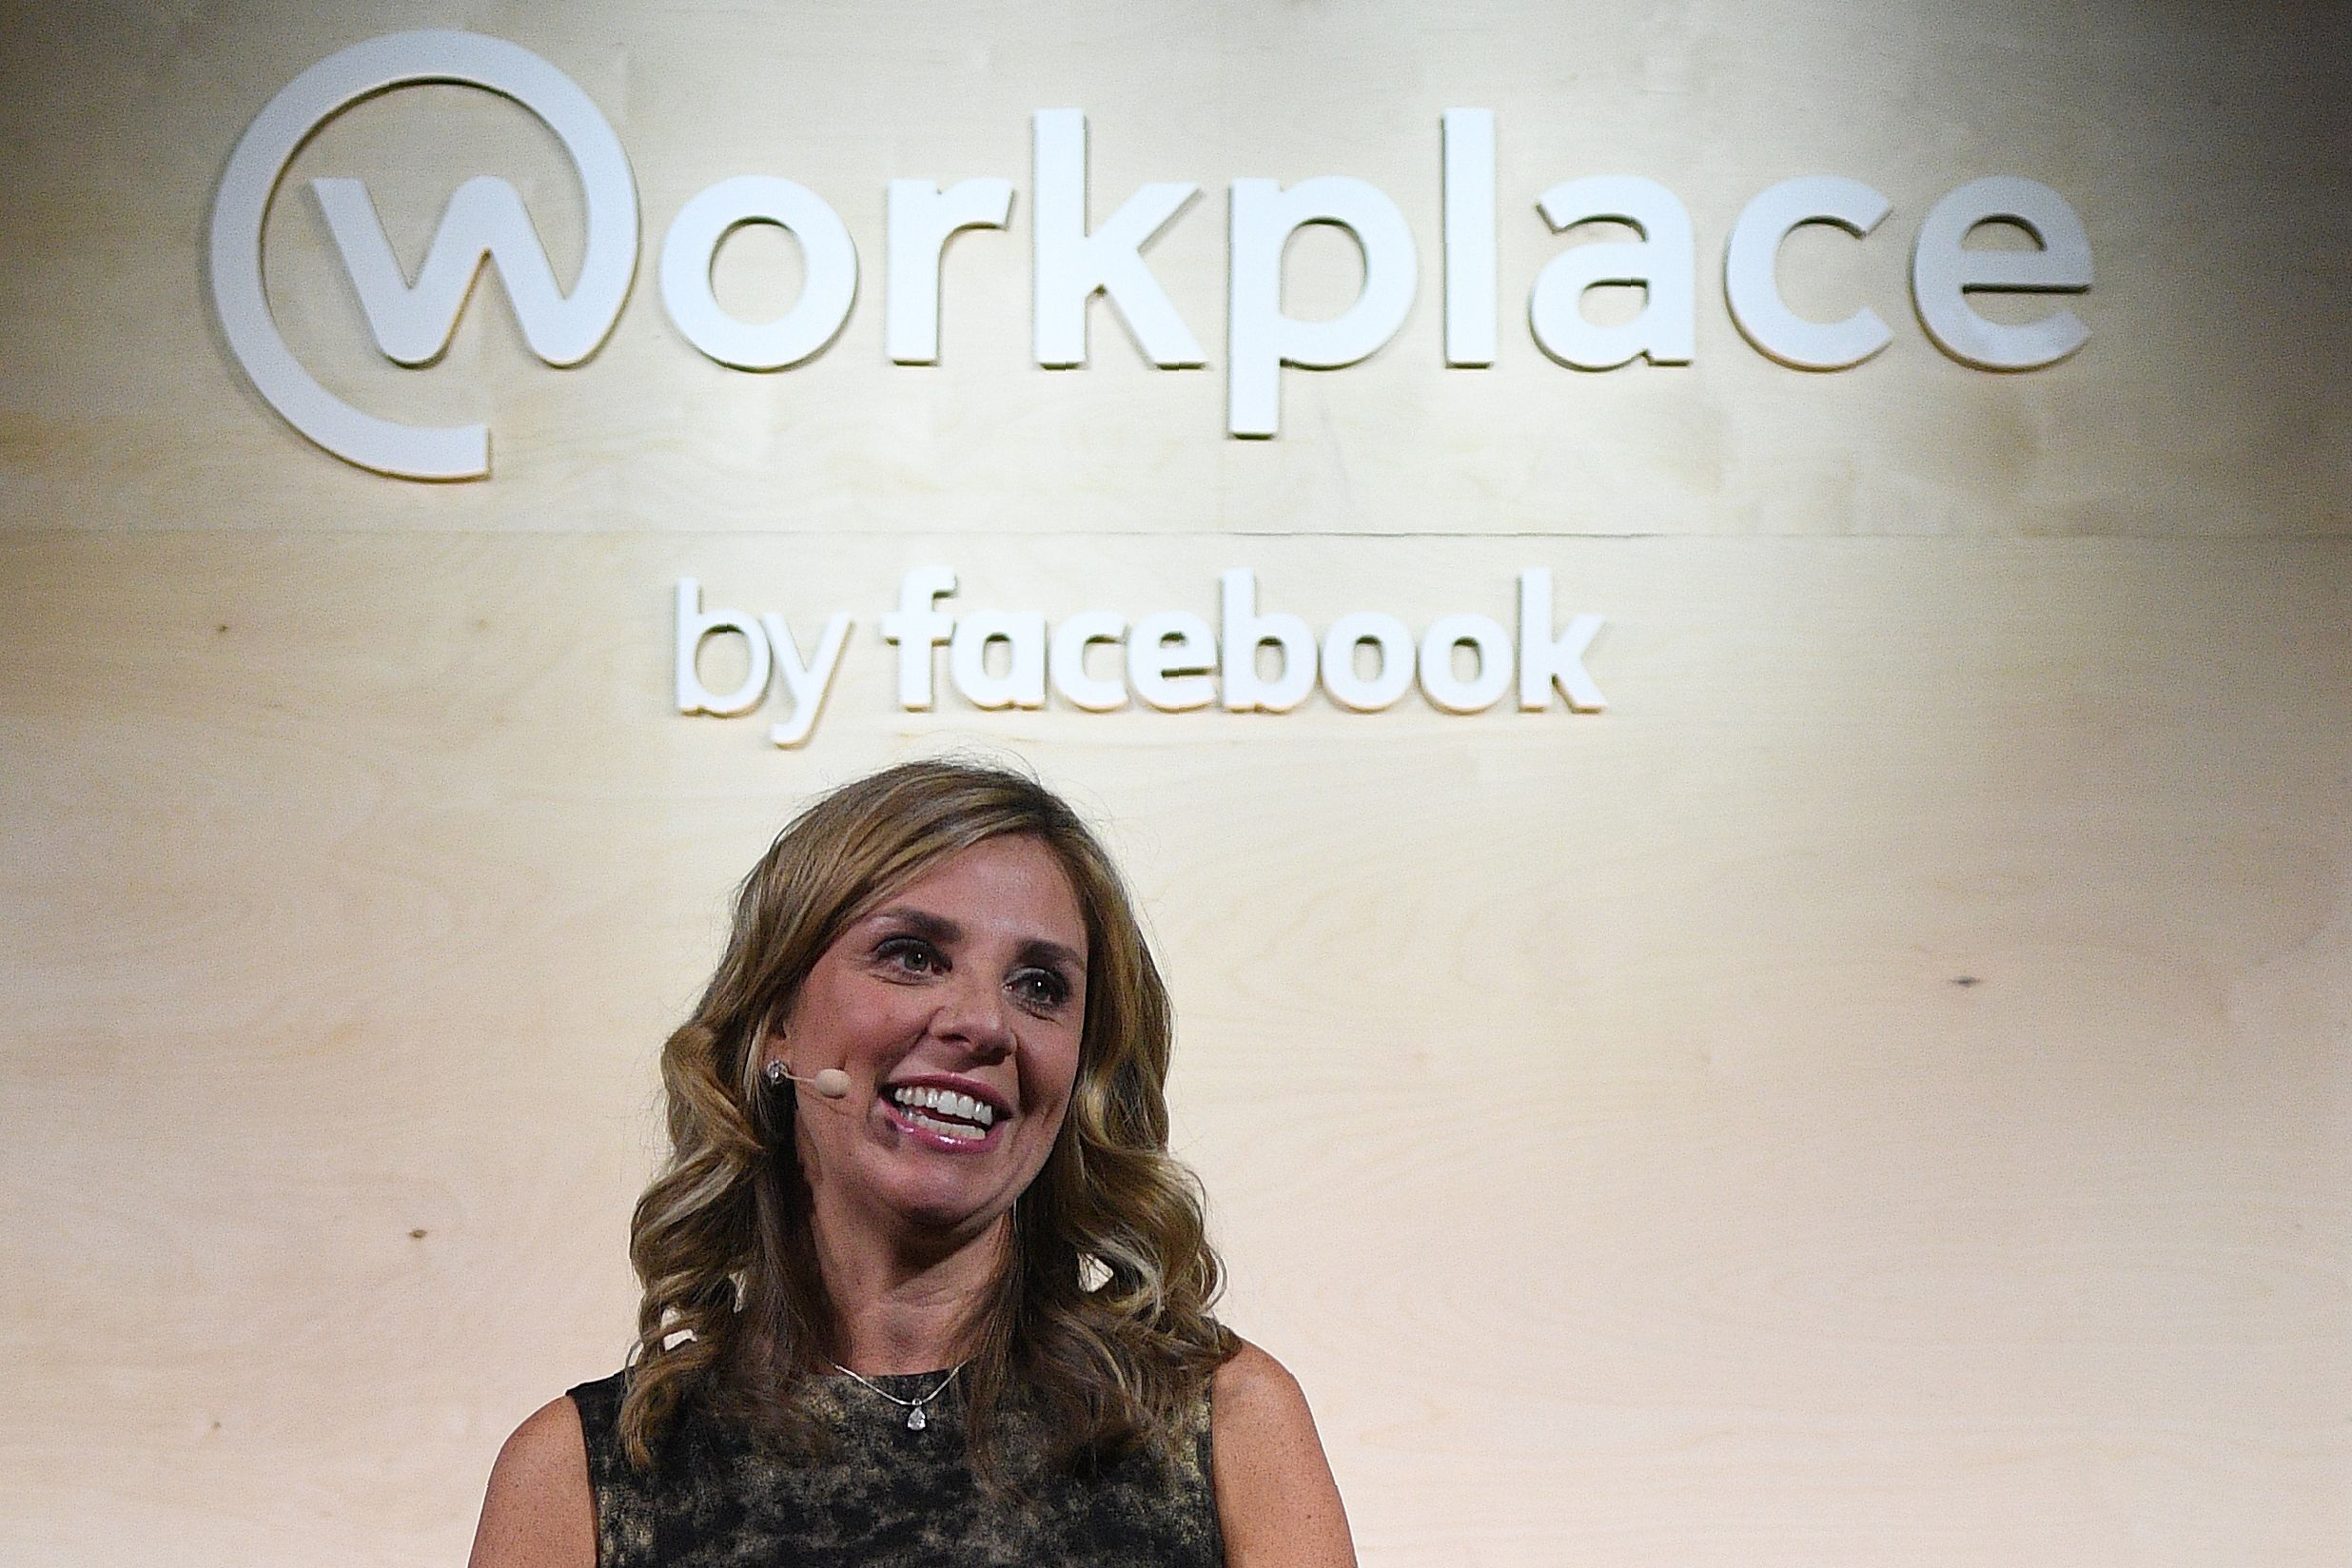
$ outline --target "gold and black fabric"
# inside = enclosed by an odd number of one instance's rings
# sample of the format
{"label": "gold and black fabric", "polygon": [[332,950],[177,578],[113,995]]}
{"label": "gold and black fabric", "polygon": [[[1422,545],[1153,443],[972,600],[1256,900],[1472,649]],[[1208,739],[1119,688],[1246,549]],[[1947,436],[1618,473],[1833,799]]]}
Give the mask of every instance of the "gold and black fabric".
{"label": "gold and black fabric", "polygon": [[[1177,1453],[1142,1449],[1068,1473],[1019,1472],[1019,1488],[984,1492],[966,1460],[964,1410],[957,1382],[927,1404],[928,1423],[910,1430],[905,1410],[843,1378],[823,1384],[831,1454],[820,1461],[782,1456],[689,1402],[661,1445],[654,1472],[639,1473],[627,1462],[617,1429],[626,1373],[570,1389],[582,1420],[598,1522],[598,1568],[837,1568],[920,1563],[929,1568],[1217,1568],[1224,1560],[1212,1493],[1208,1401],[1202,1397]],[[943,1373],[874,1378],[872,1382],[903,1400],[918,1399],[940,1382]]]}

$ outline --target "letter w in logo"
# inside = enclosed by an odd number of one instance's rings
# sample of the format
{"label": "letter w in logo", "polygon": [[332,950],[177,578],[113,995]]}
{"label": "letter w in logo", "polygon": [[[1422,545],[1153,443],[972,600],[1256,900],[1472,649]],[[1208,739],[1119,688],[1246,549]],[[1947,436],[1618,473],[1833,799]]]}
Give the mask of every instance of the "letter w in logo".
{"label": "letter w in logo", "polygon": [[453,194],[413,285],[403,274],[363,181],[345,178],[318,178],[310,186],[379,345],[387,358],[409,367],[431,363],[447,351],[463,304],[485,259],[492,263],[507,293],[526,343],[542,361],[560,367],[577,363],[593,352],[614,323],[612,305],[582,289],[565,298],[517,189],[503,179],[482,176],[468,180]]}
{"label": "letter w in logo", "polygon": [[266,104],[239,140],[215,191],[206,266],[217,315],[230,353],[264,399],[301,433],[342,460],[388,474],[421,480],[473,480],[490,471],[487,425],[411,426],[356,409],[316,380],[295,358],[273,319],[262,271],[263,234],[273,192],[292,155],[318,127],[350,105],[410,83],[459,83],[512,98],[553,130],[570,156],[581,183],[586,231],[578,278],[569,298],[560,292],[518,193],[505,182],[480,177],[460,186],[443,216],[414,285],[402,275],[364,186],[348,179],[318,179],[312,187],[379,345],[394,362],[417,366],[442,354],[484,258],[494,261],[529,346],[549,364],[569,365],[585,359],[615,324],[635,275],[638,231],[636,192],[625,156],[608,123],[578,86],[541,58],[502,40],[458,31],[423,30],[390,34],[347,47],[303,72]]}

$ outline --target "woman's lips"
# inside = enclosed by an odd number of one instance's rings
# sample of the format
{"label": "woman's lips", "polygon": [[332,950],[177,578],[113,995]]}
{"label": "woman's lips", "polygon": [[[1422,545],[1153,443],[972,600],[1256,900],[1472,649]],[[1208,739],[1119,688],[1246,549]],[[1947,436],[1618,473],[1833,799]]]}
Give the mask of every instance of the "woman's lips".
{"label": "woman's lips", "polygon": [[925,1114],[914,1107],[900,1107],[886,1097],[877,1099],[888,1120],[905,1136],[925,1147],[953,1154],[970,1154],[991,1148],[1011,1118],[1000,1115],[977,1138],[943,1131],[915,1119],[916,1115]]}

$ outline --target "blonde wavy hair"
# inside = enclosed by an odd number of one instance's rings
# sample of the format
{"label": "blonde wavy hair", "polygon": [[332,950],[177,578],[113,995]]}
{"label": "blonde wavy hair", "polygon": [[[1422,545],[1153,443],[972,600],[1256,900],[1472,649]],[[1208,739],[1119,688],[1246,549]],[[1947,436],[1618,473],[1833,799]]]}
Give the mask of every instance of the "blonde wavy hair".
{"label": "blonde wavy hair", "polygon": [[795,1158],[794,1096],[767,1089],[760,1079],[762,1040],[785,1018],[811,967],[849,925],[951,854],[999,835],[1030,835],[1050,848],[1069,876],[1087,925],[1088,968],[1078,1072],[1066,1118],[1045,1166],[1012,1210],[1012,1242],[993,1293],[965,1327],[973,1348],[962,1377],[972,1461],[990,1479],[1016,1392],[1057,1439],[1049,1465],[1172,1441],[1209,1377],[1238,1345],[1209,1311],[1223,1280],[1193,1174],[1170,1155],[1164,1087],[1171,1049],[1172,1010],[1122,881],[1096,838],[1065,802],[1035,779],[993,766],[953,760],[900,764],[824,795],[782,831],[738,890],[727,950],[690,1017],[667,1040],[661,1057],[671,1153],[634,1210],[630,1253],[644,1290],[620,1430],[632,1463],[648,1469],[688,1394],[800,1452],[822,1451],[816,1385],[842,1343],[810,1238],[808,1194]]}

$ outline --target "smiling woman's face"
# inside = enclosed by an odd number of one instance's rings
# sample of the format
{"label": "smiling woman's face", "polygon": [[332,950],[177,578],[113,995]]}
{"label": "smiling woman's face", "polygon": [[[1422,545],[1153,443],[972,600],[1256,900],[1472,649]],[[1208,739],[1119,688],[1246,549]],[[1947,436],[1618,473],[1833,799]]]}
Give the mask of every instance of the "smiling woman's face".
{"label": "smiling woman's face", "polygon": [[1003,836],[960,851],[857,919],[820,956],[802,984],[783,1033],[768,1040],[765,1053],[805,1079],[829,1067],[847,1071],[852,1088],[840,1101],[798,1089],[797,1148],[819,1225],[975,1236],[1006,1214],[1046,1163],[1067,1110],[1077,1069],[1086,1006],[1087,935],[1079,900],[1056,853],[1034,836]]}

